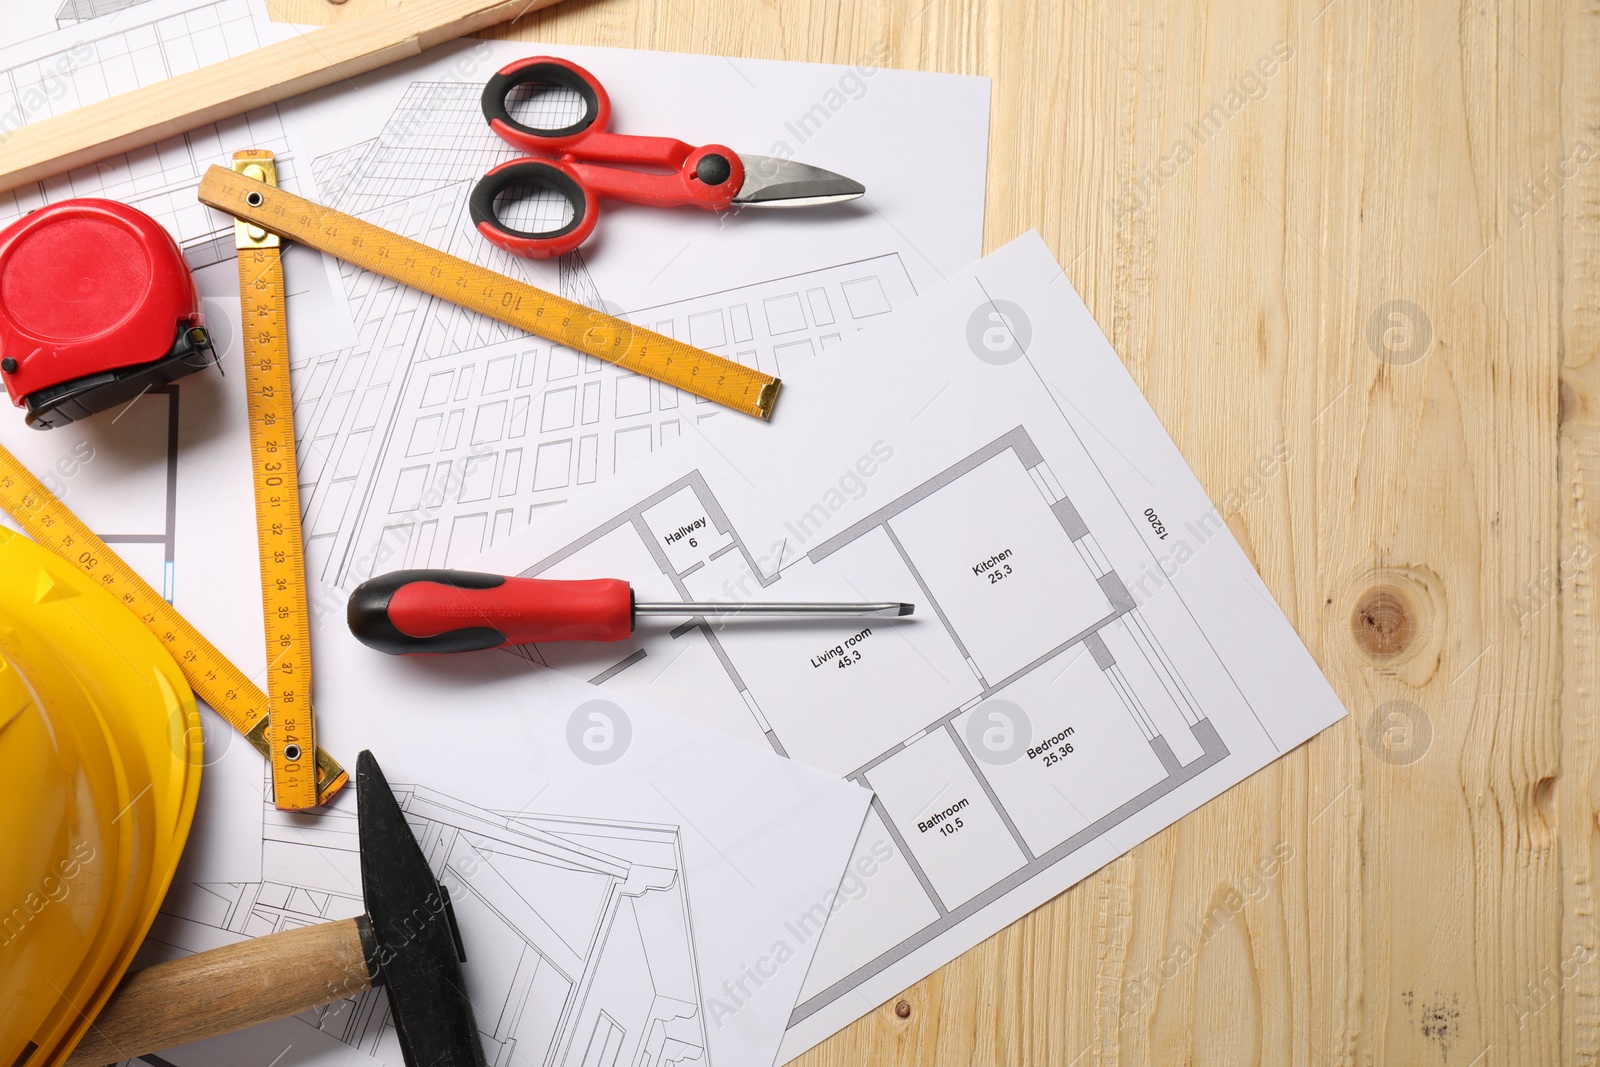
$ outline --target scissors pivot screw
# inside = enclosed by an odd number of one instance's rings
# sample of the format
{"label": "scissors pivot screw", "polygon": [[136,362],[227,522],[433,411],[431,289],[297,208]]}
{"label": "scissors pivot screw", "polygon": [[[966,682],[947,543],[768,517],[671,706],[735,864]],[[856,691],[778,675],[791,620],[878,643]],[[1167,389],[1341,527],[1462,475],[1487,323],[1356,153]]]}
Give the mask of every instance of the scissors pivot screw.
{"label": "scissors pivot screw", "polygon": [[727,181],[731,174],[732,170],[730,163],[725,157],[718,154],[711,154],[701,158],[696,167],[696,177],[703,183],[709,186],[717,186]]}

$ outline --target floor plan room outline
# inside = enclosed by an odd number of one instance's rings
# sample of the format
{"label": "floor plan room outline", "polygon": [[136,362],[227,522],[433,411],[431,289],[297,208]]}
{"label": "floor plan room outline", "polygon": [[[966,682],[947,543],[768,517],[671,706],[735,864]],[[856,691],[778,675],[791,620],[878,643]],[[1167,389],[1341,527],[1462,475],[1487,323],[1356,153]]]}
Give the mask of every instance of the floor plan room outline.
{"label": "floor plan room outline", "polygon": [[[607,562],[634,581],[642,599],[724,600],[734,578],[755,578],[764,599],[811,599],[807,586],[837,590],[842,582],[878,581],[860,599],[915,599],[919,620],[903,624],[754,626],[690,619],[666,633],[636,635],[591,682],[629,687],[664,669],[693,672],[724,728],[865,785],[877,793],[858,851],[886,838],[916,880],[926,907],[899,908],[869,924],[857,917],[845,950],[826,934],[792,1022],[798,1022],[1079,849],[1228,755],[1221,738],[1025,428],[1019,426],[771,573],[763,574],[701,472],[691,472],[522,572],[525,576],[572,577]],[[566,667],[563,646],[532,646],[521,651],[536,662]],[[873,671],[896,680],[896,701],[874,700]],[[1010,726],[1009,747],[989,748],[985,731]]]}

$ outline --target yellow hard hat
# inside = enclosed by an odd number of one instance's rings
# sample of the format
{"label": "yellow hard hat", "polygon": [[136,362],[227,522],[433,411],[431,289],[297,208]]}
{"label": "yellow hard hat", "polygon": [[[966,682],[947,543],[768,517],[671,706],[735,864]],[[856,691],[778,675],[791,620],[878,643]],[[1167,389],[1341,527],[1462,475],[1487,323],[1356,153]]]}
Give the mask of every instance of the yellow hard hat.
{"label": "yellow hard hat", "polygon": [[64,1062],[129,965],[170,883],[193,817],[200,779],[201,731],[193,693],[168,652],[137,618],[89,576],[22,536],[0,528],[0,858],[0,1064],[53,1067]]}

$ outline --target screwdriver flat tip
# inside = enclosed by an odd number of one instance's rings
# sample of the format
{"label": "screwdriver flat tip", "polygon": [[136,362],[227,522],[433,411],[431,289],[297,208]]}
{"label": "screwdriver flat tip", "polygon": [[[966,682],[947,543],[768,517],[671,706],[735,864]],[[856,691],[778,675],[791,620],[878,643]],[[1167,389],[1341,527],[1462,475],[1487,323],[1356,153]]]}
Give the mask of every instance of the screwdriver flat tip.
{"label": "screwdriver flat tip", "polygon": [[892,618],[908,616],[914,614],[914,604],[902,602],[886,602],[884,603],[855,605],[853,612],[850,605],[817,605],[840,609],[831,613],[845,616],[853,614],[862,617]]}

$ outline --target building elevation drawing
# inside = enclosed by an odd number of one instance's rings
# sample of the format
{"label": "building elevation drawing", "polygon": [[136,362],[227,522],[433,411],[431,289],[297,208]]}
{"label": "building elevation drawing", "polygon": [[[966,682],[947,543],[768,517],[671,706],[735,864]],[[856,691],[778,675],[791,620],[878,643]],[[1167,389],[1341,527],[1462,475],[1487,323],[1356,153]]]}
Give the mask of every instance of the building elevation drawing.
{"label": "building elevation drawing", "polygon": [[[397,785],[394,791],[433,870],[438,871],[462,926],[495,934],[476,937],[471,957],[474,1009],[490,1067],[666,1067],[709,1064],[678,827],[487,811],[422,787]],[[331,809],[318,816],[314,831],[268,806],[263,815],[263,882],[187,886],[167,902],[149,940],[174,956],[284,930],[356,915],[362,911],[356,817],[349,810]],[[299,1016],[275,1030],[287,1042],[332,1039],[392,1065],[402,1062],[384,992],[372,989]]]}
{"label": "building elevation drawing", "polygon": [[56,12],[56,22],[58,27],[72,26],[134,7],[149,0],[65,0]]}
{"label": "building elevation drawing", "polygon": [[[639,640],[619,646],[614,660],[595,673],[593,648],[584,648],[584,668],[599,685],[617,685],[670,669],[680,681],[692,677],[696,699],[724,707],[723,728],[768,742],[778,753],[832,770],[877,792],[862,841],[888,837],[916,881],[910,893],[866,893],[854,907],[876,909],[869,920],[854,916],[855,943],[845,957],[819,954],[793,1025],[1071,854],[1229,754],[1220,737],[1025,427],[1018,427],[837,534],[812,545],[801,560],[818,584],[850,589],[853,574],[896,575],[934,622],[911,629],[881,622],[855,627],[717,625],[695,618],[672,630],[666,647]],[[699,470],[692,471],[522,572],[525,576],[621,573],[659,572],[683,600],[793,599],[790,562],[765,575]],[[572,669],[569,646],[543,645],[517,651],[545,665]],[[812,531],[804,514],[788,527],[798,541]],[[975,540],[995,546],[979,559],[960,547]],[[959,525],[968,535],[959,542],[946,535]]]}
{"label": "building elevation drawing", "polygon": [[[661,447],[722,409],[659,383],[540,339],[348,265],[344,275],[359,341],[355,348],[297,359],[293,369],[309,574],[335,590],[398,567],[452,566],[525,527],[536,513]],[[473,227],[465,203],[482,172],[517,155],[482,120],[479,82],[412,82],[378,137],[313,159],[312,172],[324,203],[521,280],[541,285],[528,261],[489,245]],[[891,254],[652,307],[610,310],[632,321],[776,375],[817,353],[914,294],[900,256]],[[598,308],[603,296],[578,252],[558,264],[561,295]]]}

